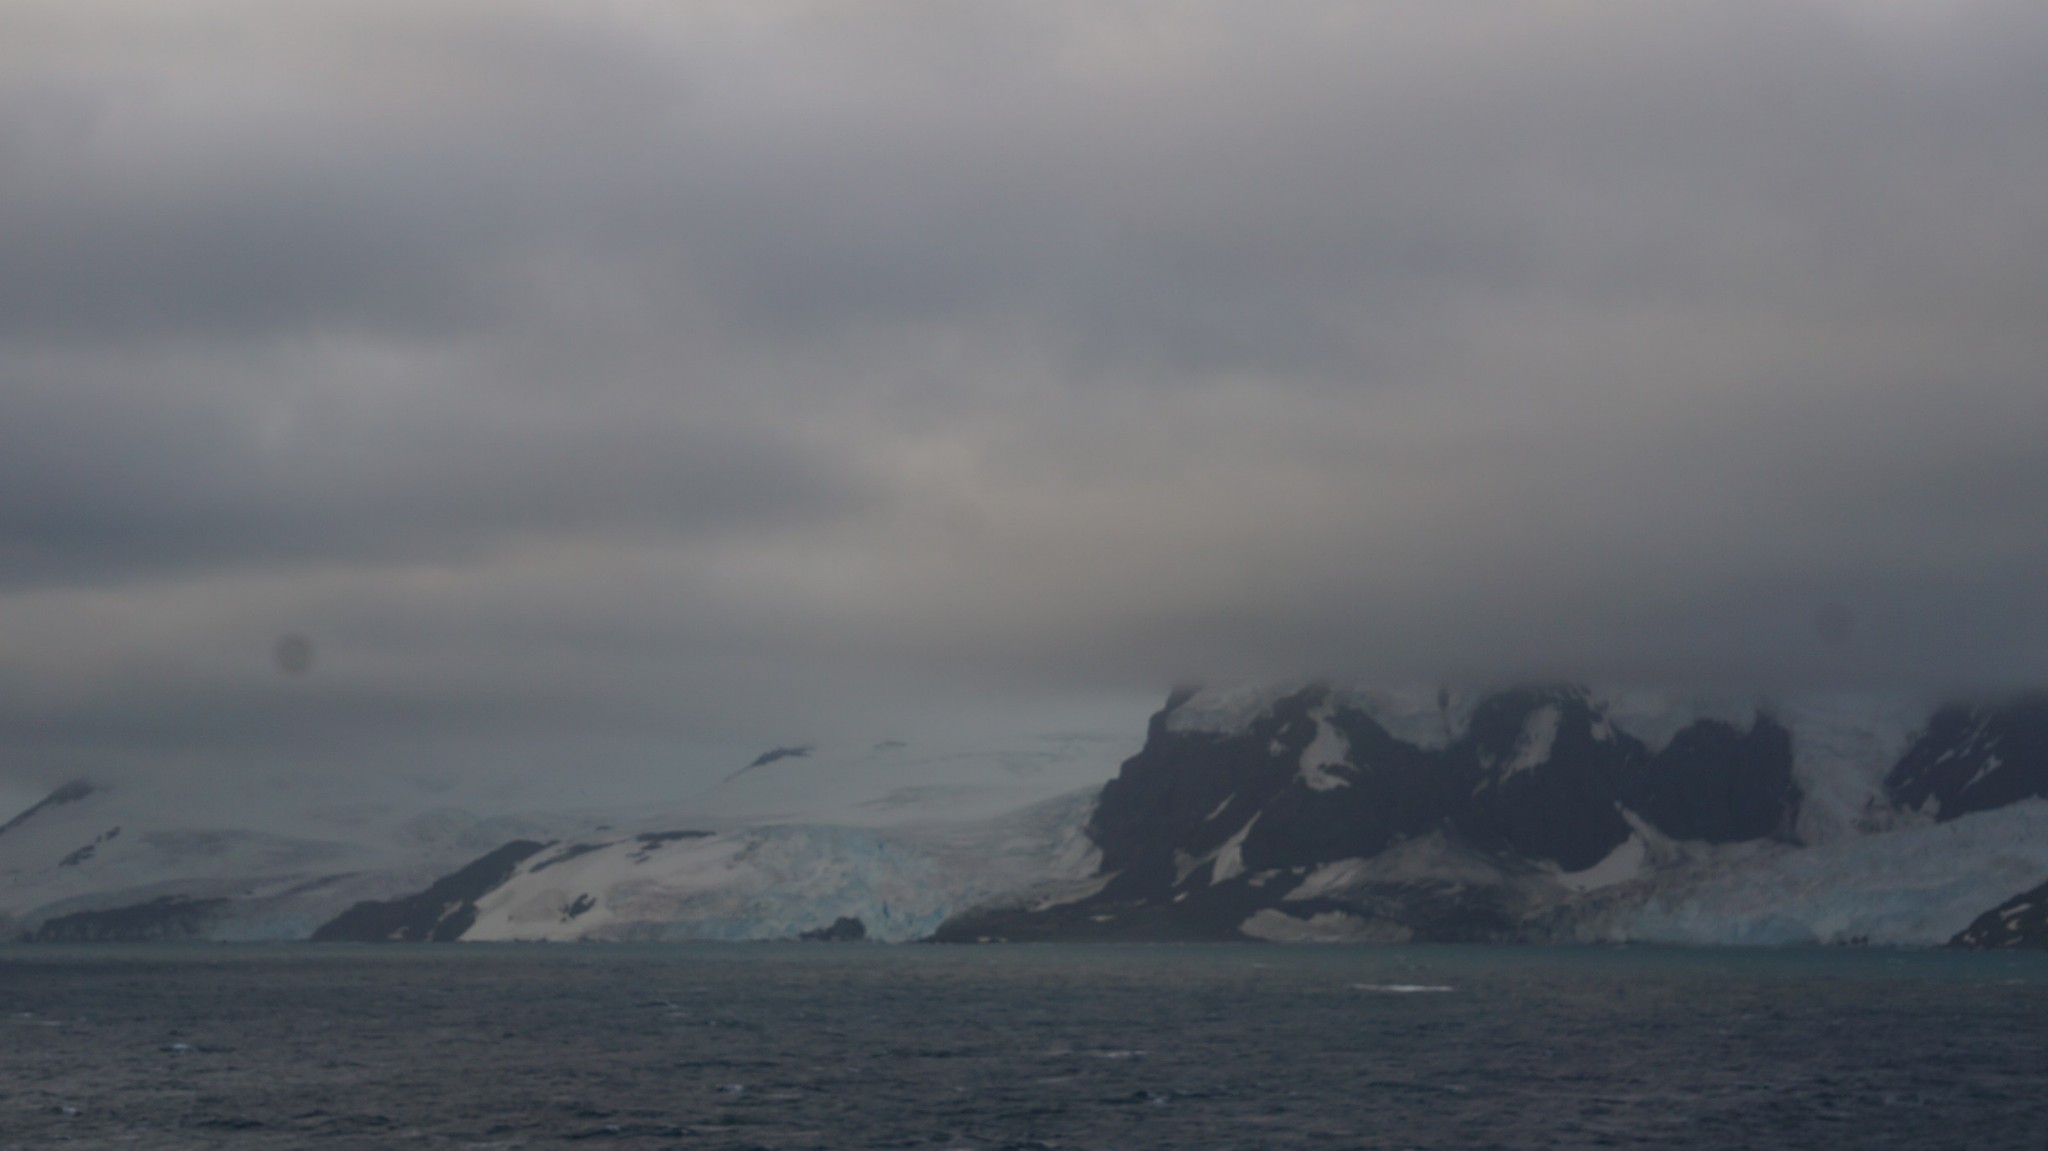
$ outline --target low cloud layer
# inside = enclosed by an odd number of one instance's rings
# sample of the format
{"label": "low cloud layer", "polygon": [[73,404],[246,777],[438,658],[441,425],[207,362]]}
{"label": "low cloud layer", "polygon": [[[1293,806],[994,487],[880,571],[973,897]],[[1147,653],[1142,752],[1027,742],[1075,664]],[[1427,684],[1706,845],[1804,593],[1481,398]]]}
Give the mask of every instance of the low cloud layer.
{"label": "low cloud layer", "polygon": [[[0,100],[0,776],[23,786],[84,771],[333,770],[713,778],[739,749],[940,725],[1115,722],[1181,679],[1274,674],[1414,680],[1568,676],[1670,683],[1995,690],[2048,681],[2048,420],[2047,13],[2036,3],[1373,4],[751,3],[688,5],[19,2],[4,4]],[[310,636],[319,658],[304,676],[279,676],[270,655],[281,635]]]}

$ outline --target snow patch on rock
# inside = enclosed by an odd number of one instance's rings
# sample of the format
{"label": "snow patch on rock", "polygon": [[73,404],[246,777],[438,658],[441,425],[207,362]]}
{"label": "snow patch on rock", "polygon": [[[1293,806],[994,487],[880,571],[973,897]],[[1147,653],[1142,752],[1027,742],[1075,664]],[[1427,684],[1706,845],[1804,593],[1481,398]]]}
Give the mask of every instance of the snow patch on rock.
{"label": "snow patch on rock", "polygon": [[1327,791],[1350,786],[1350,781],[1332,769],[1349,767],[1349,743],[1344,734],[1329,722],[1329,708],[1319,708],[1312,714],[1316,727],[1316,734],[1299,759],[1298,775],[1310,790]]}
{"label": "snow patch on rock", "polygon": [[1292,890],[1284,897],[1283,901],[1299,901],[1320,898],[1355,885],[1370,874],[1374,861],[1361,857],[1350,857],[1323,864],[1312,871]]}
{"label": "snow patch on rock", "polygon": [[1260,816],[1255,814],[1217,850],[1212,869],[1211,884],[1222,883],[1243,873],[1242,845]]}
{"label": "snow patch on rock", "polygon": [[1559,709],[1553,705],[1547,705],[1531,713],[1526,719],[1524,729],[1517,743],[1515,756],[1502,770],[1502,778],[1510,777],[1521,772],[1531,770],[1550,761],[1561,717]]}
{"label": "snow patch on rock", "polygon": [[1419,882],[1486,885],[1501,882],[1502,872],[1488,861],[1439,833],[1398,842],[1373,857],[1353,857],[1327,862],[1309,872],[1281,901],[1292,902],[1336,896],[1372,884],[1409,884]]}
{"label": "snow patch on rock", "polygon": [[1635,880],[1644,874],[1649,857],[1648,846],[1642,834],[1638,832],[1631,835],[1600,861],[1592,866],[1576,872],[1559,873],[1558,880],[1566,887],[1581,893],[1599,890]]}
{"label": "snow patch on rock", "polygon": [[1305,919],[1295,917],[1277,909],[1267,908],[1257,912],[1240,924],[1239,929],[1246,936],[1278,943],[1402,943],[1412,939],[1413,931],[1402,925],[1370,920],[1341,911],[1328,911],[1315,914]]}

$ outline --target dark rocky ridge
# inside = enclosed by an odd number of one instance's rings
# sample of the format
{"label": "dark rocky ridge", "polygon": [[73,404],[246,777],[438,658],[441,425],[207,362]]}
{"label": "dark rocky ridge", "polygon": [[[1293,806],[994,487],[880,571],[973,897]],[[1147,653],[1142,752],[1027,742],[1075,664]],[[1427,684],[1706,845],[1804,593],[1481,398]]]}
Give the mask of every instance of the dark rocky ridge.
{"label": "dark rocky ridge", "polygon": [[1923,733],[1887,777],[1887,790],[1893,802],[1902,809],[1929,811],[1942,822],[1970,813],[1998,808],[2027,798],[2048,797],[2048,695],[2031,695],[1994,705],[1951,705],[1936,711]]}
{"label": "dark rocky ridge", "polygon": [[[1178,699],[1153,719],[1146,746],[1105,789],[1089,831],[1104,850],[1104,871],[1160,870],[1176,851],[1196,856],[1215,849],[1255,814],[1260,818],[1244,842],[1244,867],[1253,870],[1380,853],[1396,840],[1445,831],[1480,849],[1551,862],[1568,871],[1592,866],[1630,836],[1626,806],[1672,837],[1727,843],[1789,833],[1801,797],[1791,778],[1791,736],[1767,715],[1746,731],[1712,719],[1696,720],[1654,755],[1636,738],[1612,728],[1583,691],[1572,688],[1524,689],[1493,694],[1475,708],[1462,736],[1439,750],[1403,742],[1359,709],[1327,706],[1328,690],[1313,688],[1281,701],[1240,734],[1171,731],[1166,724]],[[1318,713],[1349,745],[1344,763],[1331,769],[1345,784],[1320,790],[1302,778],[1299,764],[1317,732]],[[1548,733],[1547,755],[1530,746],[1531,737]]]}
{"label": "dark rocky ridge", "polygon": [[14,829],[45,810],[81,800],[93,794],[97,788],[85,781],[73,781],[58,787],[43,799],[0,825],[0,835]]}
{"label": "dark rocky ridge", "polygon": [[1950,946],[1971,949],[2004,949],[2009,948],[2048,949],[2048,883],[2016,896],[1978,918],[1950,942]]}
{"label": "dark rocky ridge", "polygon": [[358,903],[316,930],[311,937],[314,942],[441,942],[457,940],[474,924],[477,912],[476,900],[509,878],[521,862],[549,846],[532,840],[516,840],[489,853],[416,894],[392,901],[367,901]]}
{"label": "dark rocky ridge", "polygon": [[[1640,828],[1671,840],[1716,844],[1793,840],[1802,796],[1793,775],[1792,733],[1765,710],[1746,726],[1707,717],[1693,721],[1656,750],[1612,723],[1589,693],[1573,687],[1522,688],[1482,698],[1458,730],[1442,697],[1445,739],[1433,747],[1398,738],[1371,716],[1318,686],[1276,701],[1238,730],[1178,730],[1171,720],[1190,694],[1177,692],[1151,721],[1146,745],[1105,788],[1087,832],[1102,849],[1102,888],[1084,899],[1036,908],[981,908],[942,925],[937,939],[1242,939],[1256,915],[1284,929],[1320,920],[1369,939],[1510,940],[1543,936],[1545,918],[1576,896],[1553,877],[1598,864]],[[1943,708],[1887,778],[1891,798],[1908,810],[1936,800],[1942,820],[2048,793],[2048,699],[2030,697],[1997,706]],[[1342,761],[1308,765],[1303,757],[1326,727],[1342,737]],[[1340,883],[1312,881],[1321,867],[1344,860],[1373,861]]]}
{"label": "dark rocky ridge", "polygon": [[[2048,797],[2048,695],[2031,694],[1990,705],[1953,705],[1941,708],[1886,779],[1887,792],[1895,807],[1930,814],[1941,822],[2035,798]],[[1985,949],[2019,948],[2048,949],[2048,884],[2017,895],[1983,914],[1950,941],[1950,946]]]}
{"label": "dark rocky ridge", "polygon": [[829,926],[801,932],[798,940],[816,942],[860,942],[866,940],[867,932],[864,922],[856,917],[839,917]]}
{"label": "dark rocky ridge", "polygon": [[114,908],[78,912],[45,920],[25,941],[43,943],[112,942],[153,942],[200,937],[209,923],[229,905],[226,899],[196,899],[164,895],[148,902]]}

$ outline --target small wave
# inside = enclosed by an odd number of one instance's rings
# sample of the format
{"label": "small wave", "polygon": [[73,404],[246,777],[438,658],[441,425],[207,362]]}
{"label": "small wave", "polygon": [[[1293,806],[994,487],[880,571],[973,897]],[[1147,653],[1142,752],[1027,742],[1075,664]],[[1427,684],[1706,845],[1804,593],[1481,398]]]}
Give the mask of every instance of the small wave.
{"label": "small wave", "polygon": [[1381,984],[1355,983],[1351,985],[1354,989],[1383,993],[1403,994],[1414,993],[1432,993],[1451,992],[1455,988],[1446,985],[1404,984]]}

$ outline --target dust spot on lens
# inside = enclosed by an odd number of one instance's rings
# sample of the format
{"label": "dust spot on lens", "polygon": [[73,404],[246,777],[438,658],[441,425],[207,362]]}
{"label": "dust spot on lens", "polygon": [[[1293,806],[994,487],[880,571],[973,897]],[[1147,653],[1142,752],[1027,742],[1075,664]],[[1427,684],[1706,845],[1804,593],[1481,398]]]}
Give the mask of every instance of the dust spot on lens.
{"label": "dust spot on lens", "polygon": [[310,670],[314,662],[315,652],[313,643],[309,637],[295,633],[280,637],[275,643],[272,654],[274,666],[283,675],[294,677],[303,676]]}

